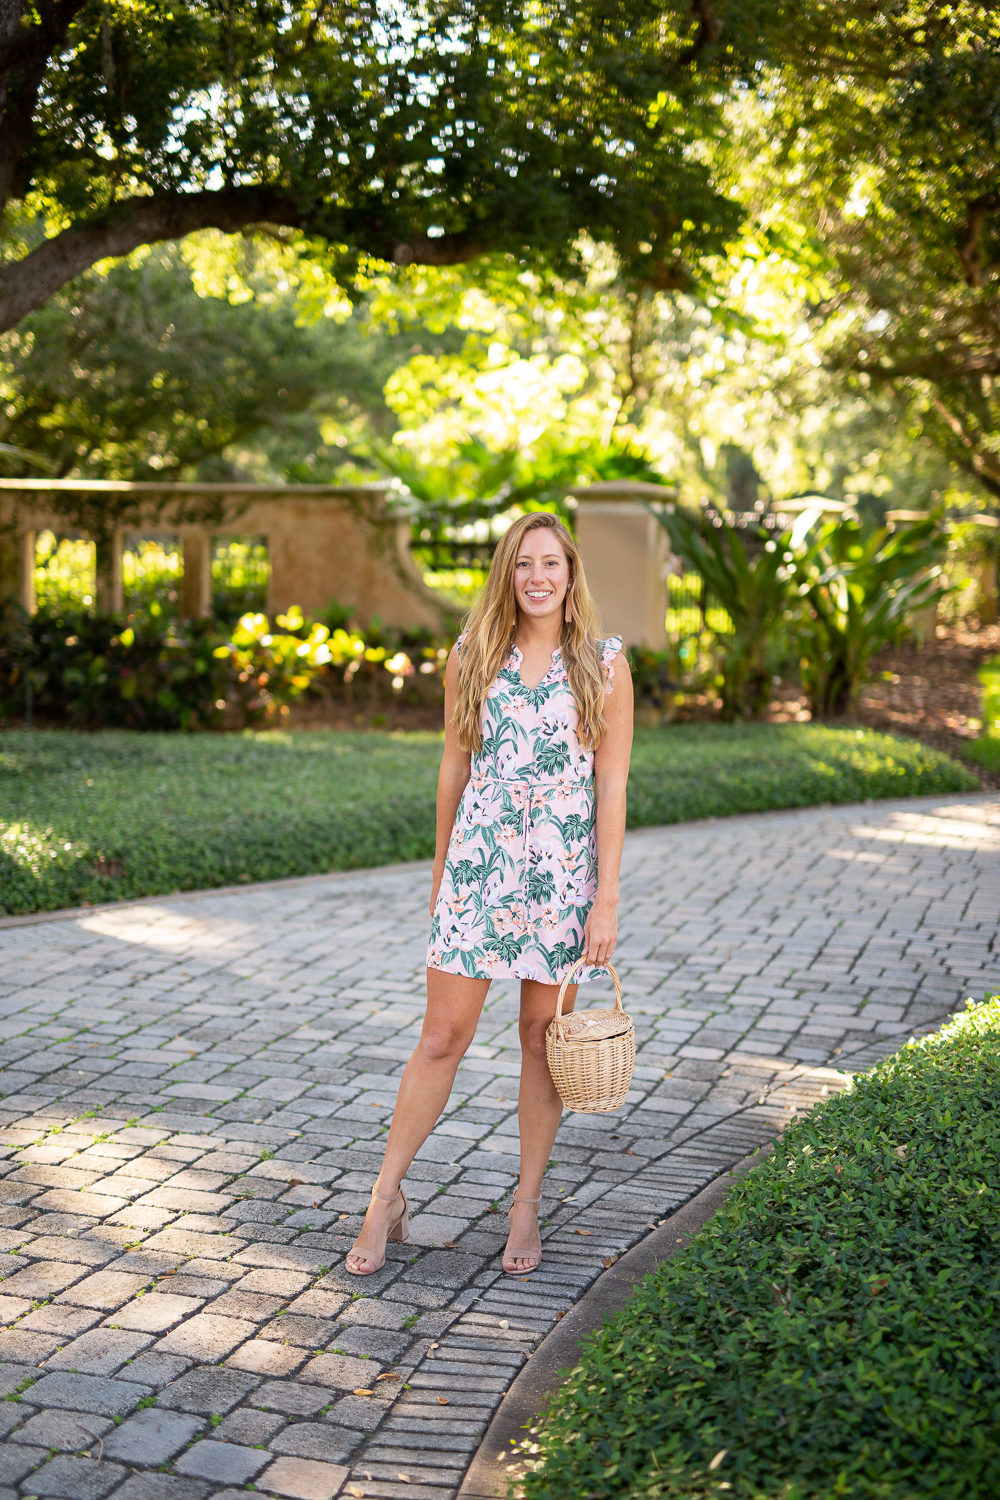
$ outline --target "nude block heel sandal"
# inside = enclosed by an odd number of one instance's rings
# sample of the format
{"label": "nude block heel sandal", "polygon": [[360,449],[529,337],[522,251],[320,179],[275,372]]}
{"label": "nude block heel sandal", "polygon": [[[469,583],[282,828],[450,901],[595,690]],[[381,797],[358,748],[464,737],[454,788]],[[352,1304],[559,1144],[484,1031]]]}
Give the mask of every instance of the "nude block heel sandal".
{"label": "nude block heel sandal", "polygon": [[[542,1248],[516,1249],[506,1248],[502,1260],[504,1274],[521,1276],[528,1274],[540,1266],[542,1256]],[[509,1270],[504,1262],[517,1259],[529,1259],[535,1261],[535,1265],[519,1269],[515,1268]],[[515,1196],[512,1200],[511,1209],[515,1204],[536,1205],[540,1203],[541,1198],[526,1199]],[[508,1209],[508,1220],[510,1214]]]}
{"label": "nude block heel sandal", "polygon": [[[398,1195],[403,1197],[403,1210],[400,1216],[391,1227],[387,1235],[387,1240],[402,1243],[407,1241],[409,1236],[408,1207],[408,1201],[404,1192],[400,1187]],[[378,1197],[385,1199],[388,1195],[377,1194]]]}
{"label": "nude block heel sandal", "polygon": [[[358,1245],[357,1240],[345,1260],[345,1268],[349,1274],[360,1276],[374,1274],[385,1265],[385,1249],[379,1258]],[[399,1216],[390,1226],[387,1232],[386,1241],[405,1242],[409,1234],[408,1211],[408,1201],[405,1194],[401,1188],[391,1195],[381,1193],[373,1187],[372,1196],[386,1202],[392,1202],[402,1196],[403,1208]],[[367,1269],[351,1266],[350,1261],[352,1257],[370,1262],[377,1262]]]}

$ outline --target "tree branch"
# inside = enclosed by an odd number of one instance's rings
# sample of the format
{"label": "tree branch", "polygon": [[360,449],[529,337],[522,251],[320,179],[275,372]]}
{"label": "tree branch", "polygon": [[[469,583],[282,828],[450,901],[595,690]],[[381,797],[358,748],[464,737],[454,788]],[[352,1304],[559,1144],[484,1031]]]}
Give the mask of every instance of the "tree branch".
{"label": "tree branch", "polygon": [[841,365],[834,363],[829,367],[867,374],[873,381],[890,382],[905,379],[922,379],[935,383],[981,376],[995,376],[1000,374],[1000,352],[965,357],[959,362],[952,362],[946,357],[933,353],[916,357],[904,363],[891,365],[872,363],[854,359]]}
{"label": "tree branch", "polygon": [[[218,191],[133,198],[116,205],[98,219],[63,232],[39,246],[20,261],[0,265],[0,333],[10,329],[67,282],[100,260],[125,256],[140,245],[180,239],[197,230],[213,228],[232,234],[263,222],[324,232],[324,204],[302,205],[283,189],[247,186]],[[468,261],[483,251],[483,243],[469,235],[455,234],[431,238],[417,231],[405,241],[376,225],[368,233],[363,225],[358,249],[396,264],[452,265]]]}
{"label": "tree branch", "polygon": [[932,404],[939,416],[958,440],[960,447],[965,452],[956,455],[956,461],[973,473],[990,493],[1000,496],[1000,457],[984,450],[981,445],[960,420],[946,405],[936,393],[932,398]]}
{"label": "tree branch", "polygon": [[700,53],[718,40],[721,33],[721,25],[716,15],[712,0],[692,0],[692,10],[700,23],[695,41],[676,59],[676,66],[687,66],[697,58]]}

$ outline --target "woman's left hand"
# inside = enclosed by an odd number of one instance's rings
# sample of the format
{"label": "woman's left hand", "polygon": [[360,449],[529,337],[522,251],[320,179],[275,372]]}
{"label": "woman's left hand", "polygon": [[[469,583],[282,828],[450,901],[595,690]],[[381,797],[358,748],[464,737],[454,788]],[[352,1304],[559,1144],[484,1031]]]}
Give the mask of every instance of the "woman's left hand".
{"label": "woman's left hand", "polygon": [[612,959],[617,943],[617,901],[602,900],[599,894],[589,912],[584,931],[584,956],[591,965],[604,966]]}

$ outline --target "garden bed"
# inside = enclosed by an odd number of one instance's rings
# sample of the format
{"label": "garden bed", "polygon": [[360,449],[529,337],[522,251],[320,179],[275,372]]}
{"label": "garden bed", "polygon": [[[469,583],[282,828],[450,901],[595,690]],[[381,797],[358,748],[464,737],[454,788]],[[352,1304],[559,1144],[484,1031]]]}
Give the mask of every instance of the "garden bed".
{"label": "garden bed", "polygon": [[642,1282],[626,1309],[594,1335],[533,1440],[525,1500],[622,1500],[626,1497],[753,1500],[823,1500],[836,1496],[889,1500],[948,1496],[950,1500],[984,1500],[1000,1492],[1000,1138],[1000,996],[957,1017],[935,1036],[907,1046],[854,1086],[790,1125],[769,1159],[743,1181],[691,1245]]}
{"label": "garden bed", "polygon": [[[8,914],[431,857],[434,845],[435,787],[443,737],[432,733],[289,732],[280,731],[190,735],[134,732],[6,731],[0,739],[0,910]],[[630,827],[790,807],[970,790],[978,784],[972,773],[945,755],[912,741],[857,730],[796,724],[756,726],[698,724],[637,731],[630,784]]]}

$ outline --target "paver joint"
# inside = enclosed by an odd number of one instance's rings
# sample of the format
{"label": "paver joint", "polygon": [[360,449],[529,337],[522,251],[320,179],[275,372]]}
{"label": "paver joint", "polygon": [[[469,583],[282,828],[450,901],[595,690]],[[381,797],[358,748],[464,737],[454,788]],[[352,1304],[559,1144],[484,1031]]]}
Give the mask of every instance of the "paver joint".
{"label": "paver joint", "polygon": [[380,1500],[451,1500],[495,1408],[535,1345],[612,1260],[734,1162],[777,1134],[790,1115],[1000,981],[997,949],[1000,806],[983,796],[765,815],[630,834],[625,848],[618,966],[638,1032],[638,1059],[627,1105],[613,1116],[565,1115],[544,1185],[542,1269],[521,1280],[500,1275],[505,1200],[517,1177],[516,987],[495,985],[445,1113],[405,1181],[413,1212],[410,1242],[390,1246],[385,1269],[361,1282],[343,1271],[379,1161],[399,1079],[423,1013],[427,866],[238,891],[187,895],[0,931],[0,1388],[0,1483],[5,1493],[90,1500],[236,1500],[255,1492],[298,1500],[362,1494]]}

